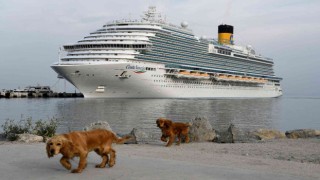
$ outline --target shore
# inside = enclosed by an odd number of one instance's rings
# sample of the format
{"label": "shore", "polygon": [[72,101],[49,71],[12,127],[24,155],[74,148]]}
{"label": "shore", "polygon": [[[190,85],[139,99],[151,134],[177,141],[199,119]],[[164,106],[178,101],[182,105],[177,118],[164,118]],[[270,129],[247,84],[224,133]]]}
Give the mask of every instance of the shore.
{"label": "shore", "polygon": [[[182,144],[179,146],[174,145],[168,148],[161,144],[113,145],[117,152],[117,156],[116,165],[111,168],[98,169],[94,168],[95,164],[100,163],[101,158],[93,152],[89,154],[87,168],[80,174],[72,174],[61,166],[59,162],[60,155],[49,159],[45,153],[45,143],[28,144],[0,141],[0,169],[1,179],[70,179],[124,179],[220,179],[241,179],[245,180],[264,179],[278,179],[282,180],[307,179],[320,179],[320,139],[282,139],[258,143],[237,143],[233,144],[201,143],[196,143]],[[78,159],[74,159],[72,162],[74,168],[78,164]]]}

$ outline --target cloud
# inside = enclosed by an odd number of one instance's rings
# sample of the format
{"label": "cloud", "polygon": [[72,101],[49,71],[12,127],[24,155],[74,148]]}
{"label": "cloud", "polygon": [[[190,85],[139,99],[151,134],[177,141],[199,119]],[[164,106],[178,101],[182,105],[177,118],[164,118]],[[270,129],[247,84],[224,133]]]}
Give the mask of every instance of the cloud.
{"label": "cloud", "polygon": [[[197,36],[217,37],[217,26],[222,23],[231,24],[236,28],[234,36],[236,43],[252,45],[265,56],[274,57],[276,73],[285,77],[284,83],[292,93],[297,85],[291,81],[286,85],[287,80],[295,77],[294,71],[298,67],[305,71],[304,82],[315,82],[311,80],[318,71],[314,67],[319,67],[318,55],[320,43],[320,14],[318,10],[320,6],[320,1],[314,0],[258,0],[254,1],[250,0],[218,0],[214,1],[210,0],[137,0],[133,1],[119,0],[95,0],[90,2],[82,0],[66,0],[62,1],[52,0],[30,0],[26,1],[16,0],[0,1],[0,37],[1,41],[0,48],[1,57],[0,78],[0,88],[13,88],[24,85],[32,85],[38,78],[45,83],[52,84],[56,81],[55,73],[48,67],[57,60],[58,47],[64,44],[76,42],[109,21],[125,18],[139,18],[149,5],[154,5],[166,15],[168,21],[178,25],[183,21],[187,21],[190,27]],[[314,88],[320,92],[320,85]],[[13,72],[11,76],[7,75]]]}

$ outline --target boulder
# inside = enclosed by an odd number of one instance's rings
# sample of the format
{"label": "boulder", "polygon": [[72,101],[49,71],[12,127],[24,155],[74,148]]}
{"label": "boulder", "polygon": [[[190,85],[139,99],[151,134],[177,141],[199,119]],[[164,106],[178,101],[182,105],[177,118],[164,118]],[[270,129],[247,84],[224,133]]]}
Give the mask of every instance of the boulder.
{"label": "boulder", "polygon": [[199,142],[212,141],[216,136],[215,130],[212,127],[210,123],[206,118],[202,117],[196,117],[193,121],[192,119],[191,126],[189,127],[189,131],[190,141],[197,142]]}
{"label": "boulder", "polygon": [[125,142],[125,144],[147,144],[151,138],[150,136],[143,131],[139,129],[135,128],[133,128],[133,130],[127,135],[131,136],[131,139]]}
{"label": "boulder", "polygon": [[32,134],[17,134],[17,141],[20,142],[29,143],[44,142],[44,138],[41,136],[36,135]]}
{"label": "boulder", "polygon": [[216,131],[216,136],[213,140],[213,142],[222,143],[234,143],[234,142],[232,131],[233,125],[232,123],[226,131]]}
{"label": "boulder", "polygon": [[296,130],[286,131],[285,134],[287,138],[295,139],[300,138],[311,138],[320,137],[320,130],[308,129],[298,129]]}
{"label": "boulder", "polygon": [[105,129],[111,131],[112,131],[112,130],[108,122],[106,121],[100,121],[92,123],[91,124],[83,129],[86,131],[97,129]]}
{"label": "boulder", "polygon": [[256,136],[252,135],[253,134],[248,131],[242,130],[236,127],[235,125],[231,124],[230,125],[227,130],[223,131],[216,131],[217,135],[213,142],[222,143],[243,143],[256,142],[261,139],[256,138]]}
{"label": "boulder", "polygon": [[286,137],[285,133],[277,130],[263,129],[259,129],[250,133],[257,138],[259,140],[266,140],[277,139],[281,139],[286,138]]}

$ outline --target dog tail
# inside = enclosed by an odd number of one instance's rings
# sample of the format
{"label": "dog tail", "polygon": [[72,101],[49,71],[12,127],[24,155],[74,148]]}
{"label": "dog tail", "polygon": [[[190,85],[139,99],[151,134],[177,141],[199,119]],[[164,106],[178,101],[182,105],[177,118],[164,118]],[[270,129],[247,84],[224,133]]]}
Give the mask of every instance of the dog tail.
{"label": "dog tail", "polygon": [[122,144],[131,139],[132,137],[133,136],[127,135],[121,138],[118,138],[115,134],[113,141],[114,143],[118,144]]}

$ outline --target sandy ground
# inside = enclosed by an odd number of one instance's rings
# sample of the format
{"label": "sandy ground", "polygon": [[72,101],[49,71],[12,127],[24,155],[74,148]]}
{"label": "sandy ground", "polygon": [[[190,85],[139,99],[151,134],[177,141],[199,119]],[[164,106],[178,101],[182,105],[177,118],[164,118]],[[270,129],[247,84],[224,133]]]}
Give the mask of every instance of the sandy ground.
{"label": "sandy ground", "polygon": [[[26,179],[74,179],[78,180],[85,179],[118,179],[122,180],[133,179],[212,179],[220,179],[224,180],[231,179],[249,180],[264,179],[290,180],[301,179],[305,180],[312,179],[320,179],[320,139],[302,139],[294,140],[287,139],[283,140],[277,140],[261,143],[218,144],[214,143],[194,143],[184,144],[167,148],[162,144],[126,145],[113,145],[117,152],[117,161],[115,167],[99,169],[94,168],[95,164],[100,163],[100,157],[93,152],[89,154],[87,168],[80,174],[72,174],[61,166],[59,162],[61,155],[48,159],[47,157],[44,143],[31,144],[27,144],[4,142],[0,142],[0,179],[3,180],[11,179],[15,180]],[[77,165],[78,159],[71,160],[74,168]]]}

